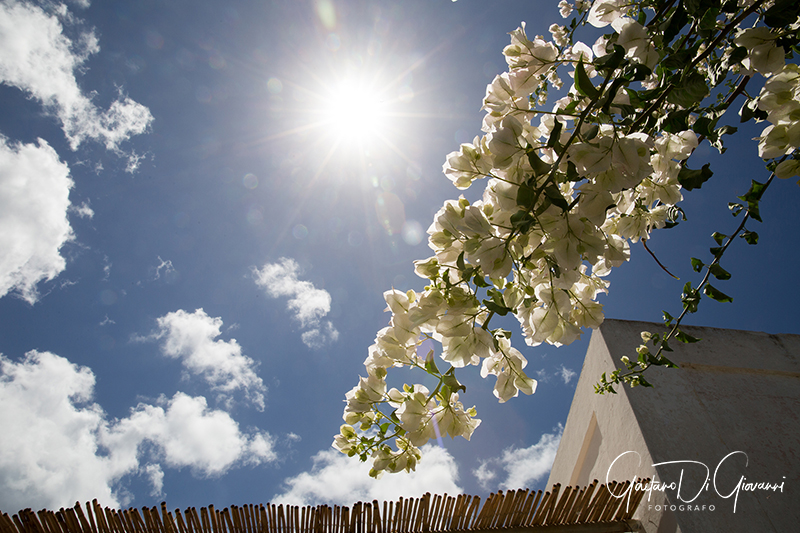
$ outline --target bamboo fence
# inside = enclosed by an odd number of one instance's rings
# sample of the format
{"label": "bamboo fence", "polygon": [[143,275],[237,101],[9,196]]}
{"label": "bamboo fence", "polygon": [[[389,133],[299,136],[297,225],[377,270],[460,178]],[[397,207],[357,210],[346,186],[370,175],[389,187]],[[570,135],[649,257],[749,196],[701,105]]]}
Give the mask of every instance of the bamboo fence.
{"label": "bamboo fence", "polygon": [[[499,491],[488,496],[481,508],[479,496],[460,495],[456,496],[426,494],[419,498],[401,498],[394,502],[357,502],[352,507],[323,505],[299,507],[270,504],[232,506],[219,510],[212,506],[169,511],[165,501],[159,507],[119,510],[101,507],[97,500],[85,504],[85,513],[79,502],[72,508],[62,508],[58,511],[25,509],[12,516],[0,511],[0,533],[440,533],[466,531],[477,533],[501,530],[507,533],[522,533],[540,531],[579,532],[615,532],[636,531],[639,523],[632,518],[645,492],[633,489],[629,497],[619,498],[611,495],[625,494],[631,482],[610,482],[607,488],[596,481],[584,488],[555,485],[550,492],[523,490]],[[638,480],[644,484],[650,480]]]}

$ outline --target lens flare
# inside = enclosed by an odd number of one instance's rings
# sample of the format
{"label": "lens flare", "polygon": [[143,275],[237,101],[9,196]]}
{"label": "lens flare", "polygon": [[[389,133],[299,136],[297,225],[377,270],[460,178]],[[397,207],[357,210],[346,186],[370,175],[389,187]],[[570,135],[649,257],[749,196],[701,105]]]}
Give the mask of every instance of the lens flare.
{"label": "lens flare", "polygon": [[386,120],[386,106],[380,95],[366,85],[353,80],[344,80],[335,87],[327,97],[327,101],[323,105],[323,117],[329,130],[350,140],[366,141],[374,136],[380,128],[382,120]]}

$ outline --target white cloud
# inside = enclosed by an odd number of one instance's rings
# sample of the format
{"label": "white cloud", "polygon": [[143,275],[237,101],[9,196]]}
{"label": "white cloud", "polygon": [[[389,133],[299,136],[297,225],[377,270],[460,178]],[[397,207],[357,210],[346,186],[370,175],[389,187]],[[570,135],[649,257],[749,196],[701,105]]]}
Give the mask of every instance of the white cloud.
{"label": "white cloud", "polygon": [[459,494],[464,491],[457,485],[458,477],[458,469],[454,458],[443,448],[431,445],[427,445],[422,448],[423,458],[414,472],[408,473],[387,474],[377,480],[368,476],[371,466],[370,462],[362,463],[356,458],[351,458],[333,449],[320,451],[313,458],[312,470],[284,480],[286,491],[273,497],[270,501],[275,504],[282,503],[293,505],[312,505],[325,504],[349,505],[357,501],[371,501],[375,499],[386,501],[395,500],[400,497],[418,497],[427,492],[452,495]]}
{"label": "white cloud", "polygon": [[[131,136],[145,131],[153,118],[148,109],[120,93],[107,110],[101,112],[79,86],[75,75],[89,56],[99,51],[97,38],[92,31],[84,31],[73,39],[64,34],[65,25],[76,29],[81,23],[71,15],[64,4],[48,4],[46,8],[31,3],[9,0],[0,3],[0,83],[17,88],[41,102],[46,109],[57,116],[73,151],[85,138],[97,139],[109,150],[121,154],[120,144]],[[60,254],[61,246],[74,238],[67,216],[70,211],[81,217],[91,217],[93,212],[87,203],[71,207],[68,197],[73,183],[69,176],[69,169],[47,143],[40,139],[37,144],[17,145],[0,136],[0,250],[0,298],[12,291],[32,304],[38,299],[37,285],[40,281],[53,279],[65,269],[65,261]],[[75,0],[82,7],[88,6],[88,0]],[[132,153],[129,157],[138,162],[138,156]]]}
{"label": "white cloud", "polygon": [[197,309],[193,314],[182,310],[169,313],[157,320],[159,331],[153,336],[163,341],[161,347],[164,355],[181,360],[184,367],[193,374],[202,376],[213,390],[220,393],[219,400],[230,403],[231,399],[230,393],[239,390],[260,410],[264,409],[264,393],[266,389],[261,378],[254,372],[257,364],[254,360],[242,354],[241,347],[234,338],[229,341],[215,340],[221,333],[222,319],[209,317],[202,309]]}
{"label": "white cloud", "polygon": [[179,274],[173,265],[172,260],[163,260],[159,255],[158,257],[159,265],[155,268],[154,281],[163,278],[166,283],[173,283],[179,279]]}
{"label": "white cloud", "polygon": [[0,439],[0,508],[8,510],[27,508],[57,508],[96,498],[103,504],[114,507],[128,503],[119,482],[126,475],[144,475],[150,482],[154,492],[161,493],[163,486],[163,465],[173,468],[189,467],[196,475],[217,476],[238,465],[266,463],[276,459],[271,437],[265,433],[244,434],[227,412],[208,409],[204,397],[194,398],[179,392],[170,399],[162,398],[158,405],[139,404],[126,419],[109,421],[101,407],[92,401],[96,377],[89,368],[77,366],[64,358],[48,352],[30,351],[20,363],[0,356],[0,424],[4,434],[15,437]]}
{"label": "white cloud", "polygon": [[[63,4],[55,8],[55,13],[48,13],[39,6],[11,0],[0,4],[0,82],[16,87],[37,99],[57,116],[74,151],[86,137],[105,143],[106,149],[119,152],[119,144],[133,135],[143,133],[153,118],[148,108],[121,94],[106,111],[99,110],[79,87],[75,74],[89,56],[99,51],[98,40],[92,31],[83,32],[74,41],[65,35],[59,17],[75,22]],[[88,5],[83,0],[80,5]]]}
{"label": "white cloud", "polygon": [[271,264],[267,262],[261,270],[253,268],[254,277],[257,285],[265,289],[266,293],[273,298],[284,297],[289,297],[287,306],[306,331],[302,335],[303,343],[312,348],[319,348],[338,339],[338,332],[329,321],[320,320],[330,312],[331,302],[331,296],[327,291],[315,288],[311,282],[298,280],[299,267],[294,260],[287,258],[281,258],[278,263]]}
{"label": "white cloud", "polygon": [[151,490],[150,495],[155,498],[161,498],[164,496],[163,491],[163,483],[164,473],[160,465],[156,464],[149,464],[144,467],[143,472],[147,477],[151,485]]}
{"label": "white cloud", "polygon": [[140,404],[132,411],[130,416],[117,422],[103,434],[103,442],[117,454],[132,462],[136,460],[141,442],[148,441],[156,445],[160,451],[159,456],[169,468],[190,467],[196,475],[215,476],[223,474],[236,464],[241,462],[255,464],[277,460],[277,456],[273,450],[271,437],[267,433],[242,434],[238,425],[226,411],[208,409],[205,397],[192,397],[178,391],[171,399],[161,398],[158,405]]}
{"label": "white cloud", "polygon": [[75,237],[66,215],[70,207],[69,193],[73,183],[69,176],[69,169],[47,143],[40,139],[38,144],[9,145],[5,138],[0,137],[0,251],[0,298],[12,291],[33,305],[38,299],[37,285],[40,281],[53,279],[65,269],[66,263],[60,252],[61,247]]}
{"label": "white cloud", "polygon": [[89,205],[89,201],[85,201],[79,206],[74,205],[70,206],[69,211],[75,214],[81,218],[92,218],[95,214]]}
{"label": "white cloud", "polygon": [[90,500],[96,497],[103,502],[117,502],[109,485],[124,474],[129,468],[99,454],[98,431],[106,424],[100,407],[90,402],[95,381],[94,375],[88,368],[75,366],[65,359],[50,353],[29,352],[23,362],[16,363],[0,356],[0,406],[0,425],[5,435],[15,435],[0,441],[0,508],[14,510],[29,507],[58,507],[77,500]]}
{"label": "white cloud", "polygon": [[109,259],[108,256],[104,256],[103,260],[104,262],[103,270],[104,274],[102,281],[108,281],[110,277],[110,275],[112,264]]}
{"label": "white cloud", "polygon": [[565,384],[567,384],[577,375],[575,371],[567,368],[562,364],[559,373]]}
{"label": "white cloud", "polygon": [[478,480],[480,486],[487,490],[492,485],[492,481],[496,478],[497,472],[494,470],[492,468],[489,461],[483,461],[477,469],[473,470],[473,474]]}
{"label": "white cloud", "polygon": [[[482,461],[478,469],[473,471],[482,487],[486,490],[491,490],[494,485],[507,490],[529,487],[550,473],[563,431],[563,426],[559,425],[557,431],[551,434],[543,434],[538,443],[526,448],[516,449],[512,447],[504,450],[501,456]],[[494,483],[498,470],[503,470],[505,474],[505,479],[499,483]]]}
{"label": "white cloud", "polygon": [[330,342],[335,342],[338,338],[339,333],[328,320],[325,323],[320,325],[320,327],[311,329],[302,333],[301,338],[304,343],[311,348],[317,349],[321,348]]}

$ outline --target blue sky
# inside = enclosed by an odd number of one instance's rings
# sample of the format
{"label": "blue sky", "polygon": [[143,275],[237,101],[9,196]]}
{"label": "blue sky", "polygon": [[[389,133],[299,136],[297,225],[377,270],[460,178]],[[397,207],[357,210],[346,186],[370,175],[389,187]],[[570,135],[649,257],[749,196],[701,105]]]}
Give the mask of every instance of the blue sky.
{"label": "blue sky", "polygon": [[[529,34],[543,34],[559,17],[555,1],[407,0],[403,2],[340,0],[194,2],[142,0],[68,3],[2,1],[0,9],[0,249],[7,250],[0,262],[0,509],[58,507],[97,497],[105,505],[152,505],[165,499],[173,506],[258,502],[335,503],[435,492],[486,494],[499,488],[542,488],[565,421],[590,333],[569,347],[525,347],[513,318],[507,322],[539,383],[536,394],[499,405],[477,371],[463,374],[465,404],[476,404],[482,423],[469,443],[460,438],[430,450],[414,475],[387,475],[377,483],[366,476],[369,469],[329,448],[341,422],[344,393],[354,386],[376,332],[387,324],[383,290],[422,288],[411,260],[429,257],[425,231],[444,200],[459,195],[440,170],[446,154],[480,133],[481,102],[487,84],[506,67],[501,52],[513,30],[525,19]],[[610,294],[602,298],[607,317],[659,321],[662,309],[678,314],[681,286],[700,277],[690,271],[689,256],[707,259],[711,231],[731,232],[736,224],[726,205],[748,189],[750,179],[767,179],[752,139],[761,130],[744,128],[723,158],[704,143],[693,157],[693,169],[710,160],[716,176],[682,203],[690,221],[653,236],[650,247],[682,281],[673,280],[636,244],[630,262],[611,275]],[[734,297],[733,305],[704,301],[691,324],[798,334],[795,305],[800,292],[789,271],[796,262],[795,183],[779,182],[765,194],[758,247],[736,242],[722,263],[734,277],[718,287]],[[332,103],[360,91],[367,95],[342,110]]]}

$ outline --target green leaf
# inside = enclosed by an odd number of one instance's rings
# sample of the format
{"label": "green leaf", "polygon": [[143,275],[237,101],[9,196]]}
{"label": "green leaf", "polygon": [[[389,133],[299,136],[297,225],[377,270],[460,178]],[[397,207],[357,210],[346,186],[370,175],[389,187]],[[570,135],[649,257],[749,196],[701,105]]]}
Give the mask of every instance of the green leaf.
{"label": "green leaf", "polygon": [[672,361],[666,357],[662,354],[661,357],[661,365],[670,368],[678,368],[678,365],[677,365]]}
{"label": "green leaf", "polygon": [[486,308],[495,313],[501,316],[505,316],[513,310],[503,305],[499,305],[491,300],[484,299],[482,302],[486,307]]}
{"label": "green leaf", "polygon": [[719,14],[719,9],[718,5],[706,10],[701,19],[699,25],[700,30],[698,34],[707,38],[711,36],[717,27],[717,18]]}
{"label": "green leaf", "polygon": [[750,189],[743,199],[746,201],[756,200],[760,200],[763,193],[766,188],[766,184],[751,180],[751,185]]}
{"label": "green leaf", "polygon": [[740,122],[746,122],[754,118],[758,121],[764,120],[768,117],[768,113],[758,108],[758,99],[752,98],[745,102],[739,112],[740,116]]}
{"label": "green leaf", "polygon": [[662,311],[664,322],[666,326],[670,326],[674,318],[671,314],[666,311]]}
{"label": "green leaf", "polygon": [[729,202],[728,207],[734,217],[738,216],[740,212],[744,209],[743,205],[739,203],[730,203]]}
{"label": "green leaf", "polygon": [[440,374],[440,373],[435,363],[434,351],[435,350],[431,349],[426,356],[425,361],[424,367],[427,372],[431,374]]}
{"label": "green leaf", "polygon": [[559,145],[559,141],[561,132],[563,125],[560,120],[556,119],[554,121],[554,126],[550,136],[548,140],[547,147],[553,148]]}
{"label": "green leaf", "polygon": [[598,58],[593,62],[593,64],[596,70],[605,72],[607,74],[612,72],[618,68],[623,63],[625,55],[625,49],[621,46],[614,43],[614,51]]}
{"label": "green leaf", "polygon": [[557,109],[555,114],[564,115],[570,115],[575,114],[575,110],[576,110],[580,102],[576,99],[568,103],[566,107]]}
{"label": "green leaf", "polygon": [[584,177],[579,175],[576,166],[572,161],[567,161],[567,177],[569,181],[574,182],[580,181]]}
{"label": "green leaf", "polygon": [[697,258],[692,257],[694,258],[691,258],[691,264],[694,271],[700,273],[704,265],[702,261]]}
{"label": "green leaf", "polygon": [[704,293],[709,297],[717,301],[725,303],[729,302],[733,302],[732,298],[714,287],[710,284],[706,284],[704,288]]}
{"label": "green leaf", "polygon": [[473,278],[473,282],[477,287],[481,287],[483,288],[488,287],[491,285],[485,280],[484,276],[480,275],[477,271]]}
{"label": "green leaf", "polygon": [[456,378],[453,373],[454,368],[451,368],[446,374],[442,376],[442,380],[445,386],[451,391],[455,392],[462,391],[466,392],[466,386],[462,385]]}
{"label": "green leaf", "polygon": [[496,304],[501,305],[505,305],[503,297],[503,292],[494,288],[487,291],[487,295],[490,296],[491,300],[495,302]]}
{"label": "green leaf", "polygon": [[744,230],[740,236],[740,237],[744,239],[748,244],[753,245],[757,244],[758,240],[758,233],[747,230]]}
{"label": "green leaf", "polygon": [[609,114],[611,113],[610,108],[618,90],[626,81],[624,77],[617,77],[605,92],[602,98],[598,101],[602,111],[602,113]]}
{"label": "green leaf", "polygon": [[687,282],[684,287],[683,292],[681,298],[683,306],[689,313],[693,313],[697,311],[698,303],[699,305],[700,298],[698,294],[698,290],[691,287],[691,282]]}
{"label": "green leaf", "polygon": [[693,54],[691,50],[687,49],[681,49],[663,59],[661,64],[663,68],[671,70],[680,69],[686,66],[693,58]]}
{"label": "green leaf", "polygon": [[[535,176],[541,176],[546,174],[550,172],[552,165],[548,164],[541,160],[535,150],[531,148],[527,153],[528,160],[533,170]],[[557,120],[556,122],[560,124]]]}
{"label": "green leaf", "polygon": [[552,204],[552,203],[549,198],[545,197],[540,203],[539,207],[537,207],[534,216],[537,217],[546,211]]}
{"label": "green leaf", "polygon": [[549,268],[556,277],[561,277],[561,268],[557,262],[549,255],[545,255],[545,261]]}
{"label": "green leaf", "polygon": [[748,203],[748,213],[750,217],[760,222],[762,221],[759,210],[759,203],[766,186],[765,184],[752,180],[750,189],[748,191],[744,196],[739,196],[740,199]]}
{"label": "green leaf", "polygon": [[693,71],[689,76],[681,81],[667,96],[667,101],[685,108],[690,108],[701,101],[710,94],[705,77],[697,71]]}
{"label": "green leaf", "polygon": [[641,81],[645,79],[652,74],[652,70],[644,64],[636,63],[628,66],[623,74],[623,78],[625,81],[632,82]]}
{"label": "green leaf", "polygon": [[725,152],[726,148],[724,147],[723,136],[726,135],[731,135],[737,132],[737,128],[731,126],[725,125],[715,130],[709,135],[707,137],[709,141],[721,154]]}
{"label": "green leaf", "polygon": [[724,241],[724,239],[728,236],[715,231],[711,236],[715,241],[718,245],[722,245]]}
{"label": "green leaf", "polygon": [[689,18],[680,1],[666,25],[663,36],[664,45],[668,45],[688,22]]}
{"label": "green leaf", "polygon": [[748,213],[750,217],[757,221],[762,222],[762,220],[760,216],[760,212],[758,202],[751,204],[748,207]]}
{"label": "green leaf", "polygon": [[748,51],[746,47],[740,46],[736,46],[731,53],[728,59],[728,66],[734,65],[739,63],[748,55]]}
{"label": "green leaf", "polygon": [[465,270],[466,268],[464,260],[464,251],[462,251],[459,255],[457,259],[457,266],[459,270]]}
{"label": "green leaf", "polygon": [[691,111],[685,109],[683,110],[678,110],[670,112],[662,122],[661,127],[666,131],[670,133],[676,134],[689,129],[688,122],[688,118],[690,115]]}
{"label": "green leaf", "polygon": [[518,210],[515,214],[511,216],[510,221],[513,228],[524,234],[528,232],[530,228],[534,221],[533,217],[529,211],[525,210]]}
{"label": "green leaf", "polygon": [[[445,402],[449,401],[449,399],[452,393],[451,389],[446,385],[444,384],[439,388],[439,392],[438,394]],[[444,382],[445,377],[446,375],[442,377],[442,381]]]}
{"label": "green leaf", "polygon": [[564,211],[569,211],[569,205],[559,190],[553,183],[547,185],[543,191],[547,198],[549,198],[552,204],[560,208]]}
{"label": "green leaf", "polygon": [[575,71],[575,84],[577,91],[593,100],[598,98],[600,94],[591,82],[587,74],[583,65],[583,60],[581,59],[578,64]]}
{"label": "green leaf", "polygon": [[731,274],[721,267],[717,262],[713,264],[709,265],[709,270],[713,276],[719,280],[727,280],[731,278]]}
{"label": "green leaf", "polygon": [[676,336],[676,339],[684,343],[695,343],[700,341],[701,339],[692,336],[682,331],[679,331]]}
{"label": "green leaf", "polygon": [[774,4],[764,13],[764,23],[768,26],[774,28],[779,28],[794,23],[800,13],[800,4],[795,0],[776,0]]}
{"label": "green leaf", "polygon": [[700,135],[709,136],[713,134],[713,129],[716,125],[717,119],[712,120],[707,117],[700,116],[695,122],[692,126],[692,130],[696,133]]}
{"label": "green leaf", "polygon": [[526,211],[530,210],[534,207],[537,197],[533,188],[525,183],[523,183],[518,188],[516,200],[517,204]]}
{"label": "green leaf", "polygon": [[700,16],[710,9],[719,9],[720,5],[720,0],[684,0],[683,4],[690,15],[694,18]]}
{"label": "green leaf", "polygon": [[692,190],[701,188],[703,183],[712,177],[713,173],[710,169],[710,163],[706,163],[700,170],[692,170],[685,166],[679,171],[678,180],[682,187],[688,190]]}

